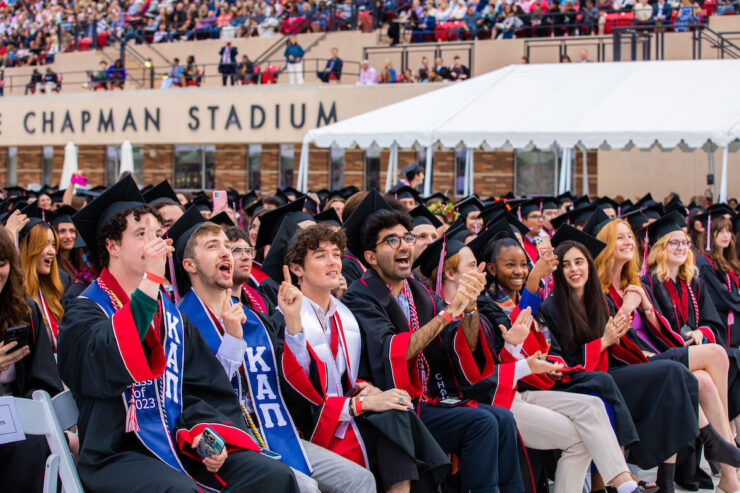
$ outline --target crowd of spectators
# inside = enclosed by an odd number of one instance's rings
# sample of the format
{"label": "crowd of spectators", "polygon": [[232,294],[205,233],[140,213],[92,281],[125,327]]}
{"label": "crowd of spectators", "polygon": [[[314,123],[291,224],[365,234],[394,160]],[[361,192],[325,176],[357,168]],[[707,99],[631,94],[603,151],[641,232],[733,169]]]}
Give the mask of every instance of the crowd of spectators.
{"label": "crowd of spectators", "polygon": [[379,73],[367,60],[363,60],[357,85],[366,85],[398,83],[454,82],[466,80],[471,76],[469,68],[462,63],[462,59],[458,56],[453,57],[453,66],[447,67],[441,57],[436,58],[433,66],[430,66],[428,57],[424,56],[420,62],[420,66],[417,71],[407,68],[399,73],[393,66],[392,62],[388,59],[384,60],[383,70]]}

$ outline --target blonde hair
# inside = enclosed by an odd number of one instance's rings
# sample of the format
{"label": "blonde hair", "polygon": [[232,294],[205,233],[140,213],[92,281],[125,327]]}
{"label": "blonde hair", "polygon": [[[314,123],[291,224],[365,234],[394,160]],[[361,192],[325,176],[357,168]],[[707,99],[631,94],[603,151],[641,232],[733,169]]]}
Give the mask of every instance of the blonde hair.
{"label": "blonde hair", "polygon": [[594,261],[597,271],[603,293],[608,294],[611,283],[610,273],[614,265],[614,253],[616,248],[617,236],[617,229],[619,224],[625,225],[632,235],[635,246],[634,254],[631,260],[625,263],[620,274],[620,282],[619,289],[624,289],[629,285],[640,285],[639,267],[638,266],[637,243],[636,238],[628,222],[622,219],[615,219],[606,224],[597,235],[597,239],[605,243],[606,246]]}
{"label": "blonde hair", "polygon": [[56,254],[52,259],[49,275],[39,276],[37,269],[38,257],[48,244],[47,231],[51,231],[54,239],[54,248],[58,253],[59,247],[59,239],[55,231],[45,223],[40,223],[30,229],[27,235],[20,240],[20,254],[27,296],[34,299],[40,288],[50,312],[56,321],[61,321],[63,310],[60,301],[63,291],[63,286],[59,276]]}
{"label": "blonde hair", "polygon": [[[669,270],[667,264],[667,246],[669,239],[669,234],[666,234],[650,247],[647,261],[649,270],[654,274],[661,283],[669,278]],[[693,252],[689,249],[685,260],[679,268],[677,278],[689,283],[697,274],[697,270],[694,264],[694,257]],[[685,238],[688,240],[688,236],[684,233]]]}
{"label": "blonde hair", "polygon": [[[444,265],[443,266],[444,272],[457,272],[459,265],[459,254],[456,253],[444,261]],[[430,289],[435,290],[436,286],[436,280],[438,273],[438,266],[432,270],[426,284]]]}

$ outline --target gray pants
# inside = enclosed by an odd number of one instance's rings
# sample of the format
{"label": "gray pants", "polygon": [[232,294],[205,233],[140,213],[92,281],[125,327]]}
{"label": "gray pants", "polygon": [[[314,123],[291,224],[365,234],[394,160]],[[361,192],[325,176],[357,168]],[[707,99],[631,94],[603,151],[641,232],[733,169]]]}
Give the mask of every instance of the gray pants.
{"label": "gray pants", "polygon": [[371,471],[329,450],[307,441],[300,440],[314,472],[310,477],[293,469],[301,493],[342,493],[346,492],[361,493],[375,493],[376,489],[375,479]]}

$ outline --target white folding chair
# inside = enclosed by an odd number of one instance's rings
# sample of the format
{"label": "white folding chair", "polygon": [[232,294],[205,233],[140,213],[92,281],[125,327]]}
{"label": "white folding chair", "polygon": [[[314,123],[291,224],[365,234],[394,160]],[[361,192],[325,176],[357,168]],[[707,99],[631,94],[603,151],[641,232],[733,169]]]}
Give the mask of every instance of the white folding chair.
{"label": "white folding chair", "polygon": [[46,391],[38,390],[33,392],[33,399],[13,398],[24,432],[29,435],[45,435],[51,453],[46,462],[44,477],[44,493],[56,493],[58,480],[61,479],[63,493],[84,493],[77,473],[74,458],[69,449],[65,435],[63,430],[75,426],[78,416],[78,411],[71,393],[68,389],[51,399]]}

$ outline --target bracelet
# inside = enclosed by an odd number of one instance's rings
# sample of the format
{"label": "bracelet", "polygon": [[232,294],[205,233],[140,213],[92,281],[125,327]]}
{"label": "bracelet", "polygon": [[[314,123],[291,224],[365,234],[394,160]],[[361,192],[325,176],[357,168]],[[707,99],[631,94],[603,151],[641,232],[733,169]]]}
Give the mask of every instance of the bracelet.
{"label": "bracelet", "polygon": [[445,321],[446,324],[448,324],[452,322],[452,316],[447,312],[443,309],[437,314],[440,316],[442,316]]}
{"label": "bracelet", "polygon": [[654,313],[654,311],[652,307],[649,308],[644,310],[644,311],[646,315],[650,315]]}
{"label": "bracelet", "polygon": [[157,284],[162,285],[165,283],[165,278],[160,276],[158,276],[148,271],[146,271],[143,277],[144,280],[148,280]]}
{"label": "bracelet", "polygon": [[463,314],[463,317],[466,317],[471,316],[477,312],[477,306],[475,306],[471,311]]}
{"label": "bracelet", "polygon": [[355,399],[356,398],[350,398],[349,403],[349,413],[351,417],[355,417],[357,416],[354,403]]}
{"label": "bracelet", "polygon": [[355,404],[355,409],[356,415],[361,415],[363,411],[362,410],[362,406],[363,398],[365,397],[360,397],[358,398],[354,398]]}

